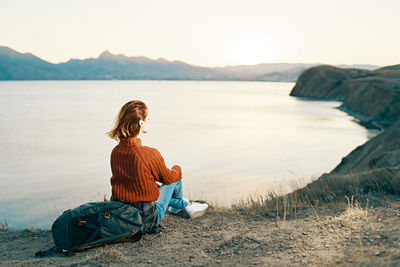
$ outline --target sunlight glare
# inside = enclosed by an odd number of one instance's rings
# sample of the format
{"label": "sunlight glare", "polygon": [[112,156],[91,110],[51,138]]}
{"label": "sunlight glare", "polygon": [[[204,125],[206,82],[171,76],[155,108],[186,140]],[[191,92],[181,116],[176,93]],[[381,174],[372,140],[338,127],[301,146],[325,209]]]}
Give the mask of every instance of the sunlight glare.
{"label": "sunlight glare", "polygon": [[277,48],[273,39],[265,33],[243,33],[230,40],[226,48],[226,56],[229,61],[233,64],[256,64],[268,62],[278,59],[278,53]]}

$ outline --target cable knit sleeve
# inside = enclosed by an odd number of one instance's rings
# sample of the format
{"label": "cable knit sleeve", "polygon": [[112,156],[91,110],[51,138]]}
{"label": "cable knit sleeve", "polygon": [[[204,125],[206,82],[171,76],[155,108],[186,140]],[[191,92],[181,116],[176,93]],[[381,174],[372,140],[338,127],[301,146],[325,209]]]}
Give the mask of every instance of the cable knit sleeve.
{"label": "cable knit sleeve", "polygon": [[182,179],[182,171],[180,166],[178,165],[174,165],[171,170],[167,167],[164,160],[162,156],[158,150],[154,148],[154,154],[153,161],[151,165],[151,170],[155,180],[165,184],[170,184],[174,182],[178,181]]}

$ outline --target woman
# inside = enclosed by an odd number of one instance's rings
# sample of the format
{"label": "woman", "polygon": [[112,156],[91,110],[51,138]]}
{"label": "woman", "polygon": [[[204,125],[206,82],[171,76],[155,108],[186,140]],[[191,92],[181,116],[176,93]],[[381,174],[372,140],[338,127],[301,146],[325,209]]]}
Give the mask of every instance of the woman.
{"label": "woman", "polygon": [[174,213],[178,213],[183,210],[192,218],[202,216],[209,205],[202,203],[190,202],[182,197],[182,171],[180,165],[174,165],[171,170],[166,166],[163,158],[157,149],[147,146],[143,146],[139,134],[148,132],[149,124],[148,109],[144,102],[138,100],[134,100],[126,103],[121,109],[115,123],[114,128],[107,134],[112,138],[120,142],[112,151],[110,163],[111,163],[112,176],[110,180],[112,187],[112,200],[133,204],[138,207],[142,207],[153,204],[152,214],[149,213],[145,216],[154,217],[157,224],[160,222],[168,207],[170,212]]}

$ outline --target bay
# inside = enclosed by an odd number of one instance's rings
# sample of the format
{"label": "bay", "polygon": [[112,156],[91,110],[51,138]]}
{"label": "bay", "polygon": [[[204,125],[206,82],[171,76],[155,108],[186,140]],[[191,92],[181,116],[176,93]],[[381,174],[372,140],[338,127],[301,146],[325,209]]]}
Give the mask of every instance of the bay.
{"label": "bay", "polygon": [[337,109],[341,103],[336,101],[310,101],[288,96],[295,83],[225,81],[14,81],[0,83],[0,224],[6,221],[11,228],[20,229],[31,227],[49,229],[54,219],[65,210],[90,201],[102,201],[105,194],[109,199],[111,192],[110,152],[117,143],[106,135],[111,128],[119,110],[125,102],[135,99],[144,101],[149,108],[150,132],[139,136],[145,145],[157,148],[163,156],[168,167],[178,163],[183,169],[184,194],[191,199],[205,200],[213,205],[227,207],[240,200],[265,194],[269,189],[284,192],[290,191],[293,183],[304,184],[333,169],[346,154],[379,132],[361,127],[351,116]]}

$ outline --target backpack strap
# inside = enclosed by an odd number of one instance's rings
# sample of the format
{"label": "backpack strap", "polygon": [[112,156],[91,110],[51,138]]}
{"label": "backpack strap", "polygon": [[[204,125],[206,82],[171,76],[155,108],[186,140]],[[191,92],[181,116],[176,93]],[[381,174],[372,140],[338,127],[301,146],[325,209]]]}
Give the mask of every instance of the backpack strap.
{"label": "backpack strap", "polygon": [[96,236],[100,231],[104,225],[106,220],[110,218],[110,216],[109,212],[106,212],[103,216],[101,221],[97,228],[87,240],[85,243],[89,243],[94,240],[94,239]]}
{"label": "backpack strap", "polygon": [[72,251],[68,250],[60,250],[55,246],[53,246],[53,247],[47,250],[39,251],[35,253],[35,256],[38,257],[44,257],[56,252],[59,252],[65,254],[63,255],[72,256],[76,254]]}
{"label": "backpack strap", "polygon": [[51,254],[57,251],[57,247],[55,246],[53,246],[53,247],[47,250],[41,251],[36,252],[35,255],[35,256],[39,257],[43,257]]}

